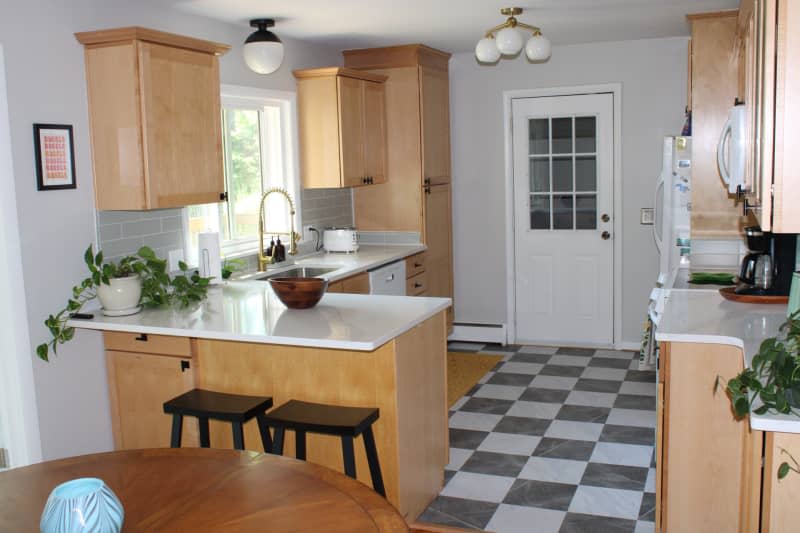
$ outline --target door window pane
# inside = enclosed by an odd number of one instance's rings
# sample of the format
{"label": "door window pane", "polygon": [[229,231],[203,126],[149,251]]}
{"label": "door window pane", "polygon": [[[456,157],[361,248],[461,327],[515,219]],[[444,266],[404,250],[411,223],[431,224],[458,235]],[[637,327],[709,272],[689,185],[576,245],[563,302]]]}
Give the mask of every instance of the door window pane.
{"label": "door window pane", "polygon": [[573,229],[573,195],[553,195],[553,229]]}
{"label": "door window pane", "polygon": [[529,119],[529,153],[532,155],[540,155],[549,153],[549,119],[546,118],[542,119]]}
{"label": "door window pane", "polygon": [[576,145],[575,150],[578,153],[591,153],[596,152],[596,117],[576,117],[575,122],[575,141]]}
{"label": "door window pane", "polygon": [[596,181],[596,156],[576,156],[576,191],[596,191],[597,184]]}
{"label": "door window pane", "polygon": [[597,228],[597,216],[596,195],[576,195],[576,229],[593,230]]}
{"label": "door window pane", "polygon": [[553,171],[553,191],[569,192],[573,191],[573,162],[572,157],[553,157],[552,161]]}
{"label": "door window pane", "polygon": [[572,140],[572,120],[571,116],[566,118],[552,118],[552,153],[557,153],[561,154],[566,153],[570,153],[573,151]]}
{"label": "door window pane", "polygon": [[544,158],[534,158],[530,160],[530,192],[550,192],[550,159],[546,157]]}
{"label": "door window pane", "polygon": [[550,195],[531,195],[531,229],[541,229],[550,230]]}

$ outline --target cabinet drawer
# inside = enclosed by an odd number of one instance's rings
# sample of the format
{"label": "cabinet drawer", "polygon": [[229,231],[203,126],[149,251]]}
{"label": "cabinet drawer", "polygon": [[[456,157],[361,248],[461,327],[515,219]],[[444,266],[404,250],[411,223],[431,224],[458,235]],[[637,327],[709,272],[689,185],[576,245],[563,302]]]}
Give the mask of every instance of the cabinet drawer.
{"label": "cabinet drawer", "polygon": [[106,350],[144,353],[186,357],[191,357],[191,345],[190,338],[186,337],[181,337],[123,332],[104,332],[104,342]]}
{"label": "cabinet drawer", "polygon": [[427,275],[424,271],[420,273],[407,279],[406,282],[406,296],[419,296],[427,290]]}
{"label": "cabinet drawer", "polygon": [[426,260],[426,256],[425,251],[421,253],[417,254],[406,258],[406,277],[409,278],[413,277],[425,271]]}

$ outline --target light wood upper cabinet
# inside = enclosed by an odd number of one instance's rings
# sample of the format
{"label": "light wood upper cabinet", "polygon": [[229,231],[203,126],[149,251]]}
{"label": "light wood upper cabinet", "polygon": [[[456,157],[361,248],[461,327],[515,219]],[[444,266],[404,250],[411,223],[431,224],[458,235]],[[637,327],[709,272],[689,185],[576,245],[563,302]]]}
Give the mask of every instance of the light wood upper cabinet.
{"label": "light wood upper cabinet", "polygon": [[76,33],[77,40],[84,44],[96,201],[99,210],[135,210],[174,207],[219,201],[224,185],[220,108],[220,89],[218,56],[227,52],[229,46],[137,27]]}
{"label": "light wood upper cabinet", "polygon": [[422,128],[423,164],[423,174],[426,184],[436,184],[449,183],[451,173],[450,169],[449,100],[449,83],[447,71],[421,66],[419,74],[420,82]]}
{"label": "light wood upper cabinet", "polygon": [[385,77],[341,68],[323,68],[293,71],[297,79],[301,174],[304,188],[331,188],[352,187],[386,182],[386,129],[384,85]]}

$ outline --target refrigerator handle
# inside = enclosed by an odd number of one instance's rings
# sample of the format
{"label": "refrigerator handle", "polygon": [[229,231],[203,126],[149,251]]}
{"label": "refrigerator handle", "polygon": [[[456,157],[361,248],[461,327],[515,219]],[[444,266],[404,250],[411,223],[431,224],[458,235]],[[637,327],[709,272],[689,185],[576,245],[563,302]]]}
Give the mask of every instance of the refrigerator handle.
{"label": "refrigerator handle", "polygon": [[[658,230],[656,222],[658,218],[659,207],[658,202],[658,191],[665,186],[665,180],[663,172],[659,177],[656,184],[654,195],[654,212],[653,235],[656,246],[659,253],[662,253],[662,238],[658,234]],[[663,218],[664,214],[662,211],[661,215],[662,225],[662,232],[663,230],[664,222]]]}

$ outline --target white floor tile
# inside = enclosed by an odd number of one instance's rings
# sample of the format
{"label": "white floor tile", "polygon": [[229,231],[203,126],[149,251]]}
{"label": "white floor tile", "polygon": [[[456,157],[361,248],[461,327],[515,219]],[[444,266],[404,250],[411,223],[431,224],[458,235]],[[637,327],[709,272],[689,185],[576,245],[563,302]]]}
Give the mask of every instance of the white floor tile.
{"label": "white floor tile", "polygon": [[517,400],[525,390],[525,387],[521,387],[504,385],[483,384],[473,396],[475,397],[486,398],[510,400]]}
{"label": "white floor tile", "polygon": [[479,446],[477,450],[506,454],[530,456],[541,441],[541,437],[535,436],[513,434],[501,433],[490,433]]}
{"label": "white floor tile", "polygon": [[628,371],[624,369],[619,369],[599,367],[587,367],[583,372],[581,378],[619,381],[623,381]]}
{"label": "white floor tile", "polygon": [[489,414],[485,413],[477,413],[460,411],[453,414],[449,420],[449,428],[483,431],[491,431],[497,424],[502,417],[502,415]]}
{"label": "white floor tile", "polygon": [[472,455],[475,451],[471,450],[455,448],[450,448],[449,453],[450,462],[445,466],[445,470],[454,470],[456,471],[460,469]]}
{"label": "white floor tile", "polygon": [[642,493],[637,491],[625,490],[601,487],[579,486],[569,507],[570,512],[637,520],[642,498]]}
{"label": "white floor tile", "polygon": [[552,389],[563,390],[571,390],[577,382],[577,378],[545,375],[538,375],[533,380],[529,387],[536,388]]}
{"label": "white floor tile", "polygon": [[644,395],[651,396],[655,396],[657,388],[655,383],[637,382],[631,382],[627,381],[622,384],[620,391],[620,394]]}
{"label": "white floor tile", "polygon": [[634,351],[609,350],[599,349],[595,353],[595,357],[608,358],[612,358],[632,360],[634,357]]}
{"label": "white floor tile", "polygon": [[501,504],[486,527],[485,530],[506,533],[530,533],[534,531],[538,533],[558,533],[566,512],[547,509]]}
{"label": "white floor tile", "polygon": [[650,467],[653,446],[598,442],[595,446],[594,450],[590,459],[590,462],[642,467]]}
{"label": "white floor tile", "polygon": [[542,364],[518,362],[511,361],[504,364],[502,366],[498,371],[502,373],[511,373],[537,375],[541,371],[544,365]]}
{"label": "white floor tile", "polygon": [[606,423],[615,425],[656,428],[656,412],[647,410],[629,409],[613,408],[609,414]]}
{"label": "white floor tile", "polygon": [[576,405],[602,407],[612,407],[616,398],[616,394],[612,393],[604,393],[584,391],[571,391],[564,404],[572,405]]}
{"label": "white floor tile", "polygon": [[528,461],[518,477],[524,479],[570,484],[575,485],[579,484],[586,468],[588,462],[571,460],[542,457],[531,457]]}
{"label": "white floor tile", "polygon": [[440,494],[444,496],[499,503],[504,499],[514,482],[514,478],[466,472],[457,472]]}
{"label": "white floor tile", "polygon": [[654,493],[656,492],[656,468],[650,468],[647,476],[644,490],[645,492]]}
{"label": "white floor tile", "polygon": [[561,407],[561,404],[557,403],[534,402],[522,401],[516,401],[507,412],[506,416],[524,417],[546,419],[550,420],[554,419]]}
{"label": "white floor tile", "polygon": [[449,409],[455,411],[461,408],[461,407],[471,398],[467,396],[463,396],[457,400]]}
{"label": "white floor tile", "polygon": [[580,366],[587,366],[591,358],[590,357],[586,357],[567,355],[554,355],[547,363],[557,365]]}
{"label": "white floor tile", "polygon": [[655,526],[654,522],[638,521],[634,530],[634,533],[655,533]]}
{"label": "white floor tile", "polygon": [[582,422],[565,420],[553,420],[545,433],[546,437],[554,438],[589,441],[598,441],[603,428],[603,424],[599,423]]}
{"label": "white floor tile", "polygon": [[558,347],[527,345],[522,347],[521,347],[518,353],[531,354],[535,354],[552,355],[557,353]]}

